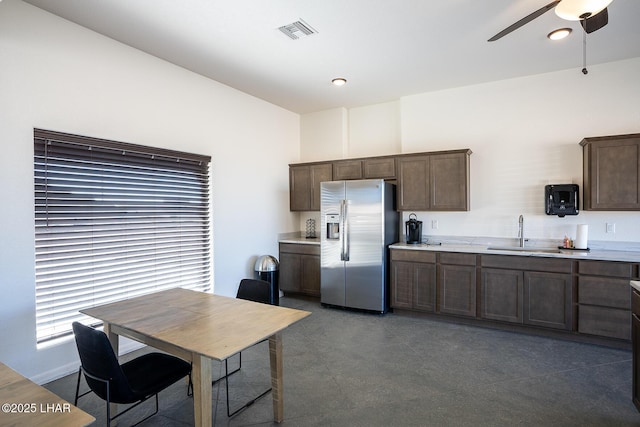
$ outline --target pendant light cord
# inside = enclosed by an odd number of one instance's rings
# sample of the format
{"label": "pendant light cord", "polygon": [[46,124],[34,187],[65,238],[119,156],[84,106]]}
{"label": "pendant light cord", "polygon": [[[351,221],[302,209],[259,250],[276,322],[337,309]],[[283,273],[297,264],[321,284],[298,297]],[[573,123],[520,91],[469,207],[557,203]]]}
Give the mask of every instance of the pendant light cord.
{"label": "pendant light cord", "polygon": [[586,67],[587,42],[586,37],[587,39],[586,24],[586,18],[582,21],[583,33],[583,67],[582,72],[584,75],[588,74],[588,71]]}

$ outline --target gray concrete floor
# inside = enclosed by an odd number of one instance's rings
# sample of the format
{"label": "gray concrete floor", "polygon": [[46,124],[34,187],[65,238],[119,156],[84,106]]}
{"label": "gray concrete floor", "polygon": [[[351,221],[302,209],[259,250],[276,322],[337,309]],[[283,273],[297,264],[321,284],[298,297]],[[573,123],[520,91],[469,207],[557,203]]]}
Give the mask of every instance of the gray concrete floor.
{"label": "gray concrete floor", "polygon": [[[281,305],[308,310],[314,313],[283,332],[284,370],[284,425],[295,426],[616,426],[640,426],[640,416],[631,401],[632,372],[630,351],[394,314],[381,316],[321,307],[316,300],[287,297],[281,299]],[[263,343],[243,352],[243,369],[230,379],[232,408],[269,387],[268,345]],[[215,413],[215,426],[248,426],[273,425],[271,393],[231,419],[227,418],[224,381],[213,386],[212,409]],[[147,426],[184,426],[193,424],[192,399],[186,396],[186,384],[179,382],[160,394],[160,413],[140,425]],[[73,403],[76,374],[51,382],[45,387]],[[104,403],[92,394],[80,400],[79,407],[95,416],[97,425],[104,425]],[[121,425],[130,425],[152,411],[153,403],[147,402],[122,417]],[[214,376],[224,370],[220,363],[214,363]],[[135,352],[125,357],[131,357],[141,353]]]}

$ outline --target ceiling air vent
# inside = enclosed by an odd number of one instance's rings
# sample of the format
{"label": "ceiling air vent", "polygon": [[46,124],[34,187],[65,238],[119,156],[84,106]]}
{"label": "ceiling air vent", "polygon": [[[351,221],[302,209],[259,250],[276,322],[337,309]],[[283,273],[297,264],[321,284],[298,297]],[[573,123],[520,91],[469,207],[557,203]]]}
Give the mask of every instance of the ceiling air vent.
{"label": "ceiling air vent", "polygon": [[296,40],[302,37],[312,35],[318,32],[308,24],[301,19],[297,21],[290,24],[285,25],[278,28],[281,32],[290,38]]}

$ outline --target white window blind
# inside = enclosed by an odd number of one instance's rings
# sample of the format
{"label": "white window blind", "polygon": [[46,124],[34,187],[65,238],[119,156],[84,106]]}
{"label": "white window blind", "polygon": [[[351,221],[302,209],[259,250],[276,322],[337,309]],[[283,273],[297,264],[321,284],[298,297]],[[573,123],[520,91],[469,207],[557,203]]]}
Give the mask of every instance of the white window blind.
{"label": "white window blind", "polygon": [[71,333],[71,323],[76,320],[87,323],[91,319],[79,313],[80,309],[176,287],[207,291],[211,289],[212,275],[211,221],[209,195],[209,157],[43,130],[34,129],[36,321],[38,344]]}

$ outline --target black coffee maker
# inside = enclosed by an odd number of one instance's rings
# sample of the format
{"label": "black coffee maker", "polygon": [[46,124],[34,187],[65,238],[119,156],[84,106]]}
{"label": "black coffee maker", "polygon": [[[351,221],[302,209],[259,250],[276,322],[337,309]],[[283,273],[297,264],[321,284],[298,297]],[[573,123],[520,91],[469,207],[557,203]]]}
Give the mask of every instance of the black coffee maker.
{"label": "black coffee maker", "polygon": [[418,244],[422,243],[422,221],[418,221],[415,213],[411,213],[409,216],[409,220],[405,222],[405,229],[406,243],[411,244]]}

